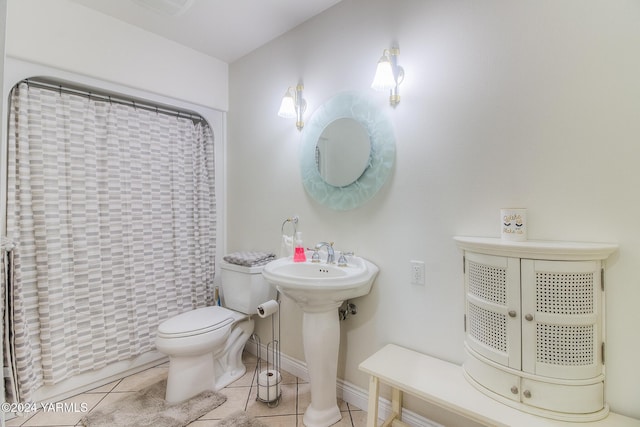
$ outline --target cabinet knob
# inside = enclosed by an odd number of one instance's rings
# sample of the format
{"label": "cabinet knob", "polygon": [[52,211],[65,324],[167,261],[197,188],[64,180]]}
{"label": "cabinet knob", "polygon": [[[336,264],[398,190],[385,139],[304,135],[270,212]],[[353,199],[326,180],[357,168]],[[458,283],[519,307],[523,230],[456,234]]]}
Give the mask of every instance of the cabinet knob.
{"label": "cabinet knob", "polygon": [[510,390],[512,394],[518,394],[519,390],[518,391],[518,387],[514,386],[512,386]]}
{"label": "cabinet knob", "polygon": [[524,397],[527,398],[531,398],[531,392],[529,390],[525,390],[523,393]]}
{"label": "cabinet knob", "polygon": [[527,314],[526,313],[525,318],[528,321],[532,321],[533,319],[533,315],[529,314]]}
{"label": "cabinet knob", "polygon": [[510,310],[508,313],[509,316],[513,318],[516,317],[517,314],[515,310]]}

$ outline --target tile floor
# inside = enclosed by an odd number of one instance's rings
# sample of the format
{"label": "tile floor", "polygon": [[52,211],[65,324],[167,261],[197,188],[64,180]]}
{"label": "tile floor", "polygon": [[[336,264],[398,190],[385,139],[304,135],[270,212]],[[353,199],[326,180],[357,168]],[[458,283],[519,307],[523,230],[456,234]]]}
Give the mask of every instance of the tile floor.
{"label": "tile floor", "polygon": [[[190,424],[189,427],[215,427],[221,419],[238,410],[244,410],[251,416],[258,418],[269,426],[292,427],[303,426],[302,417],[305,410],[310,401],[310,390],[308,382],[285,372],[282,373],[282,396],[280,404],[274,408],[269,408],[267,404],[256,400],[256,391],[257,381],[254,377],[255,368],[257,362],[255,356],[245,352],[243,359],[247,368],[247,374],[221,391],[227,398],[226,402]],[[83,404],[93,410],[150,385],[166,377],[169,365],[165,363],[65,400],[64,403],[76,403],[78,408]],[[7,427],[18,426],[47,427],[76,426],[86,413],[80,412],[39,412],[23,417],[15,418],[6,422]],[[340,427],[364,427],[366,423],[366,412],[339,400],[339,406],[342,413],[342,420],[333,426]]]}

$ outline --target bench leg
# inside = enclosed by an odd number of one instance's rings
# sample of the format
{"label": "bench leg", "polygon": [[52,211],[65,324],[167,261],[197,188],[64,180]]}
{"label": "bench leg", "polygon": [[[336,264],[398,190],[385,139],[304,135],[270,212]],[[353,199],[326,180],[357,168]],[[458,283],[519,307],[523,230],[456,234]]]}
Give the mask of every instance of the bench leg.
{"label": "bench leg", "polygon": [[392,388],[392,412],[397,415],[398,419],[401,419],[402,411],[402,407],[403,393],[400,389],[394,388]]}
{"label": "bench leg", "polygon": [[379,390],[379,382],[378,378],[374,376],[370,376],[369,387],[369,397],[367,415],[367,427],[377,427],[378,412]]}
{"label": "bench leg", "polygon": [[391,407],[391,413],[388,419],[383,423],[381,427],[409,427],[407,424],[401,421],[402,407],[402,402],[403,394],[401,390],[392,386],[391,390],[392,394]]}

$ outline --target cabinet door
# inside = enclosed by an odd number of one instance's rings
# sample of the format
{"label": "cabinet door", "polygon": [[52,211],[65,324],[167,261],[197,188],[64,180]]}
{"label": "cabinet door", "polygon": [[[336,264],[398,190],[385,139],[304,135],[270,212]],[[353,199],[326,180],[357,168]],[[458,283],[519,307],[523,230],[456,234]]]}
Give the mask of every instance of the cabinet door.
{"label": "cabinet door", "polygon": [[521,370],[520,282],[520,264],[519,259],[470,253],[465,253],[466,330],[466,340],[470,348],[485,357],[502,365]]}
{"label": "cabinet door", "polygon": [[522,260],[521,268],[522,282],[522,320],[523,370],[537,375],[567,379],[583,379],[596,377],[602,373],[600,350],[602,338],[601,323],[601,306],[600,263],[596,261],[556,261]]}

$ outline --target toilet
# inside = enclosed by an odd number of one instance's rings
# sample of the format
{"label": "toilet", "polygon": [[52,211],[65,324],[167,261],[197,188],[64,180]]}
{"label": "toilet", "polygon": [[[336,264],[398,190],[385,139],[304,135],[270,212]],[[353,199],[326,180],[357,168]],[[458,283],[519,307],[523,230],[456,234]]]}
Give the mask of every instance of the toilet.
{"label": "toilet", "polygon": [[216,306],[200,308],[183,313],[162,322],[158,327],[156,343],[157,350],[169,356],[169,371],[167,381],[166,400],[170,403],[177,403],[190,398],[205,390],[219,390],[243,376],[247,370],[242,361],[242,352],[247,341],[253,332],[255,322],[250,318],[257,311],[257,306],[276,297],[276,290],[268,284],[261,274],[264,266],[248,267],[223,262],[221,266],[221,285],[226,307]]}

